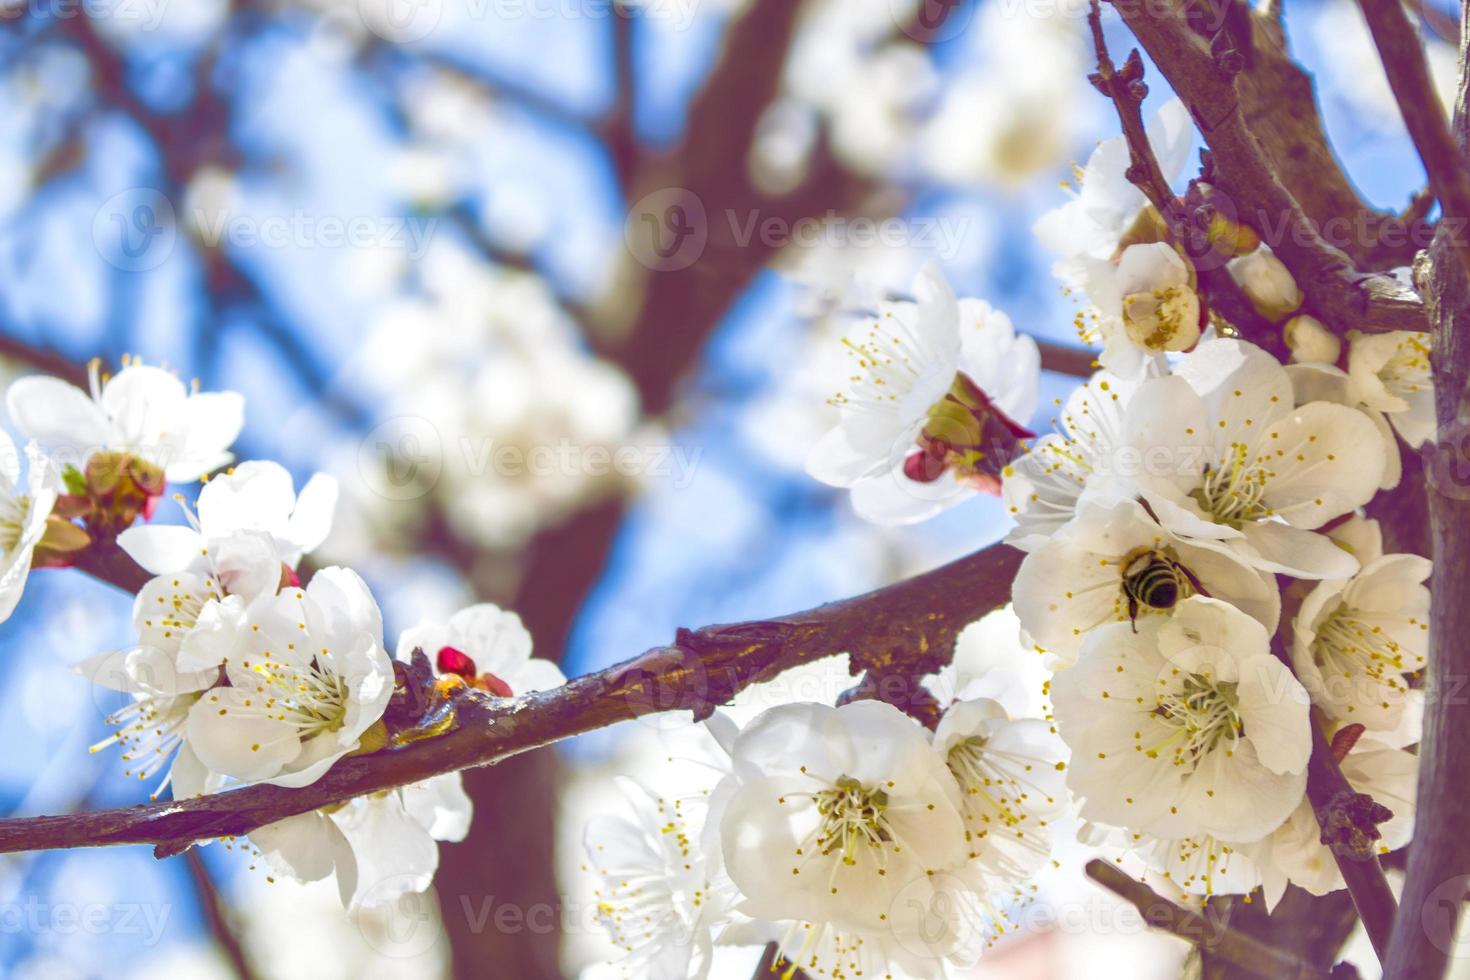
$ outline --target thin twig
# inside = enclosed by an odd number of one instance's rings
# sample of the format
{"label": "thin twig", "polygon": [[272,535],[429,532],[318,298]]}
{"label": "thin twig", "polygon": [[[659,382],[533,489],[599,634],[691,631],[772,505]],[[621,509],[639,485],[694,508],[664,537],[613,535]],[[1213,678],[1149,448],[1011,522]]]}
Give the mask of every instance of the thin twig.
{"label": "thin twig", "polygon": [[868,594],[776,619],[679,631],[672,645],[653,649],[632,660],[577,679],[560,688],[515,699],[499,699],[471,691],[458,697],[453,725],[445,734],[367,755],[344,758],[318,782],[296,790],[261,784],[202,798],[72,815],[0,820],[0,852],[139,843],[154,844],[160,857],[178,853],[200,840],[239,835],[280,819],[445,773],[488,764],[577,735],[652,713],[686,710],[702,719],[749,684],[772,679],[793,666],[848,652],[852,671],[889,672],[902,662],[916,672],[934,672],[950,660],[956,635],[967,625],[1006,602],[1022,555],[999,543],[940,568]]}
{"label": "thin twig", "polygon": [[1470,244],[1465,237],[1470,228],[1470,171],[1449,130],[1445,111],[1430,77],[1421,41],[1409,20],[1400,0],[1361,0],[1361,6],[1407,129],[1423,163],[1432,188],[1441,205],[1444,226],[1454,235],[1455,253],[1464,268],[1470,273]]}
{"label": "thin twig", "polygon": [[82,387],[87,385],[86,371],[76,366],[66,357],[52,350],[31,345],[11,335],[0,333],[0,357],[21,363],[40,372],[52,375]]}
{"label": "thin twig", "polygon": [[1209,221],[1200,224],[1192,219],[1189,207],[1172,192],[1148,137],[1142,114],[1142,102],[1147,93],[1143,64],[1136,49],[1131,52],[1122,70],[1114,68],[1103,33],[1099,0],[1093,0],[1088,17],[1099,69],[1090,79],[1114,104],[1129,151],[1130,165],[1126,176],[1142,191],[1164,221],[1174,242],[1184,250],[1194,264],[1199,290],[1210,308],[1230,322],[1244,337],[1283,357],[1286,352],[1279,330],[1257,312],[1227,269],[1224,256],[1216,253],[1206,231]]}
{"label": "thin twig", "polygon": [[1391,276],[1358,271],[1346,251],[1324,238],[1323,230],[1284,186],[1244,120],[1232,77],[1217,64],[1206,43],[1194,33],[1177,7],[1116,1],[1114,6],[1189,109],[1211,150],[1218,183],[1216,188],[1232,200],[1241,218],[1250,224],[1289,269],[1306,298],[1306,308],[1334,330],[1374,332],[1426,330],[1425,308],[1418,297]]}
{"label": "thin twig", "polygon": [[1108,51],[1102,27],[1099,0],[1092,0],[1088,18],[1098,64],[1098,71],[1091,79],[1115,104],[1130,153],[1129,180],[1140,188],[1162,217],[1172,227],[1182,219],[1179,200],[1171,191],[1149,141],[1141,110],[1142,101],[1147,92],[1142,77],[1142,63],[1136,50],[1131,52],[1121,72],[1115,68]]}
{"label": "thin twig", "polygon": [[1232,930],[1223,922],[1214,922],[1197,912],[1182,907],[1160,896],[1146,885],[1134,879],[1104,860],[1092,859],[1085,866],[1086,874],[1096,882],[1129,902],[1141,913],[1147,923],[1210,952],[1255,975],[1270,980],[1326,980],[1328,973],[1307,964],[1293,956],[1243,933]]}
{"label": "thin twig", "polygon": [[224,907],[211,874],[198,850],[189,850],[184,857],[197,893],[206,923],[217,944],[226,957],[239,980],[255,980],[256,975],[250,964],[246,953],[229,920],[228,910]]}
{"label": "thin twig", "polygon": [[1098,369],[1099,365],[1096,359],[1096,354],[1093,350],[1046,341],[1039,338],[1034,338],[1040,352],[1042,369],[1077,378],[1090,378]]}
{"label": "thin twig", "polygon": [[1363,808],[1352,805],[1367,798],[1356,791],[1344,776],[1323,732],[1320,712],[1314,709],[1311,714],[1312,750],[1308,765],[1307,793],[1324,835],[1341,835],[1341,827],[1350,822],[1361,846],[1351,849],[1340,841],[1329,841],[1328,845],[1347,886],[1360,919],[1381,962],[1386,962],[1390,936],[1399,907],[1385,876],[1372,843],[1377,837],[1376,825],[1362,816]]}

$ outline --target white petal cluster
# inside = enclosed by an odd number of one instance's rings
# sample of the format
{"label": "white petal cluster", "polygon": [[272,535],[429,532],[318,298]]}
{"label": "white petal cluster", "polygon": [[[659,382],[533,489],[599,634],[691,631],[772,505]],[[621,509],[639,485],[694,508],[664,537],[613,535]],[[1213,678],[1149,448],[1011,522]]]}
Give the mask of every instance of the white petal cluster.
{"label": "white petal cluster", "polygon": [[26,446],[24,474],[20,454],[8,435],[0,430],[0,623],[6,621],[14,611],[22,595],[31,569],[33,554],[45,533],[46,525],[57,495],[55,471],[43,457],[34,443]]}
{"label": "white petal cluster", "polygon": [[[137,645],[88,659],[76,669],[95,684],[129,695],[130,703],[109,718],[117,732],[93,750],[120,743],[128,773],[144,780],[166,772],[156,790],[184,799],[260,782],[295,788],[316,782],[344,755],[378,750],[387,740],[384,715],[395,688],[395,665],[385,645],[381,613],[366,583],[348,568],[322,567],[304,586],[297,584],[297,567],[329,535],[337,496],[336,481],[317,474],[297,494],[290,474],[274,462],[246,462],[204,485],[186,524],[130,527],[118,536],[119,545],[153,577],[140,589],[133,606]],[[463,839],[473,809],[455,773],[292,817],[257,829],[245,845],[271,873],[310,882],[334,875],[344,906],[379,906],[428,887],[438,864],[437,842]],[[461,611],[444,623],[426,621],[404,634],[400,649],[453,653],[455,665],[482,689],[507,696],[558,686],[565,680],[554,665],[531,657],[531,638],[517,616],[484,603]],[[32,477],[50,472],[37,457]]]}
{"label": "white petal cluster", "polygon": [[1183,538],[1160,525],[1137,499],[1118,499],[1108,503],[1096,499],[1082,502],[1077,517],[1027,556],[1015,581],[1014,591],[1018,617],[1033,640],[1065,661],[1074,661],[1086,637],[1097,627],[1111,623],[1135,623],[1144,617],[1169,615],[1178,603],[1195,594],[1225,599],[1274,632],[1280,616],[1280,594],[1273,576],[1253,567],[1230,548],[1215,540]]}
{"label": "white petal cluster", "polygon": [[235,392],[202,392],[188,387],[172,372],[131,360],[113,377],[103,378],[97,361],[90,366],[90,392],[85,392],[54,377],[36,376],[19,379],[7,391],[6,406],[13,423],[27,438],[34,440],[60,471],[70,467],[82,471],[93,454],[106,451],[127,452],[158,467],[170,482],[190,483],[231,461],[230,447],[243,426],[243,398]]}
{"label": "white petal cluster", "polygon": [[1007,316],[978,300],[957,301],[936,267],[923,269],[915,283],[916,301],[883,303],[876,316],[842,341],[849,355],[843,386],[830,400],[839,412],[837,424],[816,444],[807,462],[808,473],[825,483],[851,489],[854,509],[869,520],[892,524],[924,520],[981,489],[997,490],[993,457],[1004,450],[990,428],[999,425],[1013,440],[1026,432],[1020,426],[1035,410],[1039,380],[1039,351],[1032,339],[1016,333]]}
{"label": "white petal cluster", "polygon": [[[168,766],[163,784],[180,800],[257,782],[298,788],[319,780],[342,756],[382,746],[382,718],[394,688],[394,668],[383,642],[381,614],[365,582],[349,569],[319,569],[305,587],[274,584],[247,600],[225,587],[208,554],[222,528],[272,538],[241,501],[262,499],[249,470],[229,491],[201,497],[197,536],[208,542],[191,566],[153,579],[139,594],[135,610],[139,646],[89,659],[77,669],[95,683],[129,694],[134,701],[111,718],[118,732],[95,749],[121,742],[130,773],[145,779]],[[273,873],[308,882],[334,875],[344,905],[351,908],[381,905],[429,887],[438,863],[437,841],[461,841],[467,832],[473,809],[456,772],[293,817],[253,830],[248,847]],[[423,623],[405,637],[406,650],[438,636],[472,651],[526,692],[562,682],[554,666],[530,658],[529,638],[516,616],[483,604],[464,611],[445,624]],[[305,491],[294,507],[275,508],[278,535],[302,524],[289,519],[304,513]],[[283,579],[279,548],[269,548],[276,583]],[[315,533],[282,538],[309,548]],[[149,538],[139,535],[133,543],[144,552]]]}
{"label": "white petal cluster", "polygon": [[1293,623],[1292,666],[1312,697],[1330,718],[1345,724],[1357,723],[1377,733],[1396,731],[1420,692],[1410,687],[1407,677],[1425,668],[1429,649],[1428,627],[1430,595],[1425,585],[1433,568],[1429,560],[1414,554],[1384,554],[1377,522],[1355,518],[1332,534],[1335,540],[1356,555],[1362,566],[1351,578],[1323,580],[1303,600]]}
{"label": "white petal cluster", "polygon": [[1261,624],[1223,601],[1197,596],[1182,601],[1170,617],[1144,619],[1134,628],[1129,622],[1108,624],[1090,632],[1075,666],[1058,674],[1051,686],[1060,736],[1075,750],[1067,782],[1081,800],[1081,814],[1088,819],[1173,840],[1205,832],[1221,840],[1249,842],[1265,836],[1288,817],[1302,798],[1311,743],[1306,692],[1270,650],[1270,636]]}
{"label": "white petal cluster", "polygon": [[191,709],[186,737],[196,754],[209,769],[241,782],[266,782],[284,786],[303,786],[318,780],[339,758],[360,747],[364,733],[382,717],[393,688],[393,670],[382,640],[381,616],[366,586],[354,572],[336,568],[320,570],[305,588],[291,588],[253,602],[246,611],[242,650],[222,664],[229,685],[212,689]]}
{"label": "white petal cluster", "polygon": [[[1113,261],[1125,243],[1134,238],[1139,229],[1153,220],[1144,193],[1126,176],[1130,161],[1126,140],[1122,135],[1100,142],[1083,168],[1078,168],[1073,192],[1066,204],[1045,214],[1033,229],[1043,245],[1059,256],[1054,271],[1068,287],[1082,288],[1086,260]],[[1187,108],[1177,99],[1164,104],[1148,127],[1148,138],[1166,178],[1173,179],[1184,167],[1194,135]]]}
{"label": "white petal cluster", "polygon": [[1430,366],[1430,337],[1427,333],[1411,332],[1365,334],[1354,331],[1349,334],[1348,376],[1361,404],[1370,409],[1384,414],[1408,446],[1416,449],[1434,437],[1436,431],[1433,382]]}
{"label": "white petal cluster", "polygon": [[933,733],[885,702],[859,701],[837,707],[816,703],[782,704],[764,711],[740,730],[718,715],[713,729],[729,754],[727,775],[714,787],[696,825],[683,804],[645,796],[638,811],[653,811],[638,822],[598,823],[588,829],[588,857],[603,880],[604,923],[629,956],[624,962],[659,977],[704,976],[713,946],[776,942],[787,961],[815,977],[876,976],[939,977],[955,965],[969,964],[1010,924],[1008,915],[1032,896],[1031,875],[1051,858],[1051,823],[1067,809],[1064,752],[1049,722],[1038,718],[1013,718],[999,701],[978,697],[951,703]]}
{"label": "white petal cluster", "polygon": [[[1065,287],[1086,303],[1075,321],[1082,342],[1102,347],[1101,366],[1114,373],[1131,379],[1158,368],[1164,354],[1190,349],[1200,338],[1203,324],[1193,265],[1166,242],[1162,218],[1127,175],[1131,156],[1124,136],[1100,142],[1084,168],[1076,168],[1076,190],[1065,204],[1042,216],[1033,229],[1043,245],[1059,257],[1053,270]],[[1148,128],[1148,136],[1166,179],[1172,179],[1183,167],[1194,137],[1188,111],[1177,99],[1163,105]]]}
{"label": "white petal cluster", "polygon": [[[1342,734],[1341,765],[1351,784],[1393,811],[1377,845],[1383,850],[1403,845],[1412,826],[1414,761],[1422,697],[1413,684],[1427,657],[1430,562],[1416,555],[1384,555],[1377,524],[1353,515],[1385,484],[1398,447],[1348,371],[1304,360],[1287,368],[1253,344],[1205,338],[1172,364],[1161,360],[1136,381],[1101,372],[1073,395],[1057,426],[1006,471],[1004,496],[1019,525],[1009,540],[1027,553],[1014,583],[1013,604],[1025,636],[1059,669],[1050,686],[1057,732],[1072,752],[1066,782],[1086,823],[1083,840],[1143,869],[1151,879],[1178,895],[1244,894],[1260,887],[1273,905],[1290,881],[1319,893],[1343,886],[1305,793],[1315,705],[1331,735]],[[1389,370],[1397,342],[1380,342],[1362,370],[1396,379],[1408,374],[1409,354]],[[1327,350],[1324,327],[1297,324],[1298,351]],[[1282,623],[1282,575],[1303,581],[1291,591],[1291,620]],[[1279,630],[1286,649],[1272,649]]]}
{"label": "white petal cluster", "polygon": [[1059,418],[1052,419],[1057,431],[1043,434],[1026,453],[1005,470],[1001,495],[1017,525],[1007,542],[1025,550],[1033,549],[1073,519],[1084,491],[1098,496],[1110,493],[1113,486],[1129,474],[1124,464],[1128,461],[1124,411],[1137,385],[1101,370],[1069,397]]}
{"label": "white petal cluster", "polygon": [[316,881],[334,875],[344,907],[357,908],[388,904],[409,893],[424,892],[430,885],[438,866],[438,841],[459,842],[469,831],[473,807],[458,773],[453,773],[348,802],[343,807],[293,816],[253,831],[249,837],[261,859],[275,872],[303,882]]}
{"label": "white petal cluster", "polygon": [[1299,315],[1287,323],[1283,333],[1293,353],[1288,370],[1299,400],[1327,400],[1359,409],[1377,427],[1385,449],[1385,466],[1380,489],[1396,488],[1403,475],[1399,438],[1411,449],[1418,449],[1436,436],[1434,389],[1429,360],[1429,334],[1409,332],[1366,334],[1349,331],[1345,371],[1341,340],[1312,317]]}
{"label": "white petal cluster", "polygon": [[620,964],[630,975],[659,980],[681,980],[686,977],[701,978],[709,976],[716,936],[730,922],[734,890],[721,870],[718,855],[707,859],[700,842],[703,814],[702,802],[659,797],[631,780],[618,781],[627,809],[623,815],[596,817],[586,825],[584,837],[587,861],[583,868],[595,873],[600,883],[596,891],[598,921],[625,955]]}
{"label": "white petal cluster", "polygon": [[1221,542],[1254,567],[1304,578],[1322,578],[1351,573],[1357,562],[1315,530],[1372,499],[1381,481],[1386,458],[1376,428],[1361,412],[1322,400],[1297,405],[1289,375],[1279,362],[1254,345],[1232,340],[1207,341],[1180,361],[1172,376],[1146,381],[1130,401],[1126,421],[1134,490],[1164,527],[1183,536]]}

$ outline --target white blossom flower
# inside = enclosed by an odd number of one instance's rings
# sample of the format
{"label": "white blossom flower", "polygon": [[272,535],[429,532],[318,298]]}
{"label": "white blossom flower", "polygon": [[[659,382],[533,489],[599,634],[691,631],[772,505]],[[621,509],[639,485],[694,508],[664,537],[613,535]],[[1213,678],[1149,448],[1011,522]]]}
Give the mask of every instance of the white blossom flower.
{"label": "white blossom flower", "polygon": [[1385,414],[1394,428],[1410,447],[1417,448],[1434,437],[1437,427],[1434,400],[1434,389],[1430,364],[1430,335],[1422,332],[1399,332],[1368,334],[1352,331],[1349,335],[1348,372],[1358,399],[1370,408]]}
{"label": "white blossom flower", "polygon": [[207,484],[198,496],[198,516],[185,509],[190,525],[147,525],[128,528],[119,535],[119,544],[139,565],[156,576],[141,589],[133,611],[140,641],[176,654],[182,670],[201,670],[219,666],[244,648],[246,607],[254,599],[275,594],[284,581],[294,581],[294,569],[304,554],[317,546],[328,532],[336,497],[336,481],[321,475],[312,478],[297,499],[289,472],[272,462],[249,462]]}
{"label": "white blossom flower", "polygon": [[[1128,242],[1146,240],[1137,236],[1153,223],[1145,195],[1126,175],[1132,160],[1125,136],[1120,135],[1099,143],[1084,168],[1077,173],[1077,191],[1066,204],[1043,215],[1033,228],[1044,246],[1061,257],[1053,270],[1069,287],[1083,288],[1086,259],[1112,261]],[[1194,135],[1187,108],[1177,98],[1163,105],[1148,127],[1148,137],[1166,179],[1173,179],[1184,167]]]}
{"label": "white blossom flower", "polygon": [[[1376,826],[1381,838],[1374,844],[1378,853],[1384,854],[1407,845],[1412,837],[1416,808],[1419,757],[1402,749],[1387,746],[1366,737],[1359,740],[1340,762],[1342,774],[1356,791],[1366,793],[1393,813],[1391,818]],[[1288,820],[1269,838],[1271,862],[1291,881],[1316,896],[1346,887],[1331,850],[1321,841],[1321,829],[1310,801],[1304,799]]]}
{"label": "white blossom flower", "polygon": [[1224,541],[1255,567],[1305,578],[1344,577],[1356,570],[1356,560],[1314,529],[1372,499],[1383,477],[1386,454],[1372,422],[1363,413],[1343,405],[1318,401],[1296,406],[1291,378],[1280,363],[1256,346],[1235,340],[1210,340],[1180,360],[1174,376],[1147,380],[1129,401],[1126,421],[1132,453],[1143,462],[1133,484],[1161,525],[1183,537]]}
{"label": "white blossom flower", "polygon": [[979,301],[957,302],[936,267],[927,266],[915,283],[916,302],[883,303],[876,319],[867,322],[865,336],[843,340],[853,360],[847,391],[830,400],[840,411],[838,424],[817,444],[808,460],[808,472],[823,483],[852,489],[854,508],[863,516],[880,523],[906,523],[926,519],[977,489],[998,491],[998,474],[1019,438],[1031,435],[1015,420],[1027,418],[1034,409],[1039,381],[1039,352],[1033,340],[1016,334],[1007,316]]}
{"label": "white blossom flower", "polygon": [[732,743],[732,771],[712,794],[710,817],[721,841],[724,867],[744,898],[737,910],[758,920],[788,924],[779,942],[788,959],[821,976],[848,976],[859,970],[881,976],[896,959],[909,971],[928,976],[963,938],[951,929],[943,935],[947,943],[926,943],[920,931],[947,874],[965,864],[969,853],[957,784],[923,728],[887,703],[861,700],[841,707],[796,703],[770,709],[745,728]]}
{"label": "white blossom flower", "polygon": [[1269,246],[1263,243],[1249,254],[1232,259],[1227,266],[1229,272],[1259,313],[1268,320],[1279,321],[1300,307],[1304,296],[1282,261],[1274,255]]}
{"label": "white blossom flower", "polygon": [[1074,518],[1083,491],[1106,492],[1121,474],[1121,451],[1126,444],[1125,409],[1138,384],[1104,371],[1098,373],[1085,385],[1073,390],[1057,423],[1058,431],[1041,436],[1028,452],[1005,469],[1002,496],[1018,526],[1005,540],[1021,550],[1033,550]]}
{"label": "white blossom flower", "polygon": [[709,976],[715,938],[729,919],[731,902],[736,897],[732,886],[715,865],[707,862],[700,844],[700,830],[681,801],[657,796],[628,779],[617,780],[628,808],[626,815],[595,817],[585,828],[585,842],[588,864],[602,882],[596,893],[598,921],[625,955],[618,965],[630,975],[655,980],[679,980]]}
{"label": "white blossom flower", "polygon": [[221,782],[202,765],[184,739],[189,711],[205,691],[218,681],[218,670],[180,671],[170,651],[146,645],[100,654],[75,665],[73,670],[94,684],[131,695],[132,703],[108,716],[107,723],[116,729],[113,735],[90,747],[93,753],[120,742],[124,750],[121,758],[130,765],[123,774],[146,780],[168,765],[168,773],[151,795],[155,799],[170,786],[175,799],[184,799],[215,791]]}
{"label": "white blossom flower", "polygon": [[189,571],[213,578],[221,591],[250,600],[276,591],[283,578],[282,566],[294,571],[303,556],[319,546],[329,533],[338,492],[334,478],[316,473],[297,496],[290,473],[276,462],[249,461],[214,479],[203,486],[196,501],[197,515],[185,510],[190,525],[147,525],[131,527],[120,534],[117,542],[144,570],[163,577]]}
{"label": "white blossom flower", "polygon": [[495,679],[491,683],[502,696],[516,696],[557,687],[567,683],[564,674],[556,664],[548,660],[532,657],[532,637],[516,613],[503,610],[493,604],[480,603],[457,612],[444,623],[423,621],[401,633],[397,647],[397,659],[405,662],[411,659],[414,648],[420,648],[436,662],[441,671]]}
{"label": "white blossom flower", "polygon": [[306,786],[321,777],[336,760],[360,747],[364,736],[381,718],[393,689],[393,667],[383,646],[381,615],[364,581],[349,569],[329,568],[317,572],[305,589],[295,588],[256,599],[249,608],[246,650],[223,665],[231,686],[212,689],[190,711],[186,737],[199,758],[210,770],[246,782],[265,782],[292,787]]}
{"label": "white blossom flower", "polygon": [[1292,661],[1295,672],[1315,701],[1329,717],[1343,723],[1360,723],[1374,732],[1396,729],[1412,694],[1404,675],[1424,669],[1429,649],[1430,594],[1424,583],[1432,572],[1432,562],[1416,554],[1383,554],[1378,522],[1354,518],[1345,538],[1333,533],[1358,559],[1363,567],[1351,578],[1323,580],[1305,597],[1293,623]]}
{"label": "white blossom flower", "polygon": [[1151,617],[1137,624],[1117,623],[1097,627],[1085,641],[1077,665],[1056,675],[1052,688],[1058,732],[1072,750],[1067,784],[1081,801],[1082,817],[1172,840],[1206,834],[1225,840],[1251,842],[1272,833],[1297,806],[1304,792],[1311,738],[1308,695],[1269,649],[1269,633],[1257,621],[1224,602],[1197,595],[1184,601],[1170,618]]}
{"label": "white blossom flower", "polygon": [[[1088,260],[1083,288],[1094,305],[1095,333],[1082,330],[1082,339],[1089,344],[1101,343],[1104,348],[1098,363],[1121,377],[1137,377],[1146,373],[1160,373],[1163,354],[1188,350],[1200,340],[1202,310],[1192,265],[1169,244],[1151,241],[1126,247],[1116,261]],[[1078,323],[1086,324],[1085,314]]]}
{"label": "white blossom flower", "polygon": [[438,841],[461,842],[468,832],[474,806],[463,789],[460,773],[450,773],[391,790],[355,799],[340,807],[296,815],[251,831],[249,839],[273,871],[302,882],[318,881],[334,874],[343,906],[351,910],[394,902],[405,894],[425,891],[431,883],[438,866]]}
{"label": "white blossom flower", "polygon": [[1000,703],[986,698],[953,704],[943,715],[934,736],[935,747],[959,785],[973,869],[991,886],[1013,887],[1027,879],[1051,856],[1051,823],[1066,811],[1070,799],[1065,786],[1066,750],[1050,722],[1037,718],[1012,719]]}
{"label": "white blossom flower", "polygon": [[27,474],[22,478],[20,456],[9,436],[0,430],[0,623],[6,621],[14,611],[23,593],[31,568],[35,549],[45,535],[49,516],[57,495],[54,472],[42,457],[34,444],[26,446]]}
{"label": "white blossom flower", "polygon": [[1024,559],[1013,586],[1013,599],[1021,624],[1033,640],[1066,663],[1073,661],[1088,633],[1104,623],[1135,622],[1143,617],[1172,614],[1188,596],[1200,594],[1227,601],[1259,621],[1268,631],[1275,632],[1280,613],[1280,592],[1273,575],[1253,568],[1225,544],[1205,539],[1190,540],[1176,536],[1153,520],[1135,499],[1110,502],[1084,501],[1079,507],[1077,518]]}
{"label": "white blossom flower", "polygon": [[243,426],[243,398],[235,392],[191,392],[178,377],[168,371],[133,360],[112,378],[102,378],[98,361],[90,364],[90,394],[54,377],[36,376],[19,379],[8,389],[6,404],[13,422],[28,438],[34,439],[61,470],[71,465],[82,471],[94,452],[127,452],[160,468],[171,482],[191,482],[233,459],[228,450]]}

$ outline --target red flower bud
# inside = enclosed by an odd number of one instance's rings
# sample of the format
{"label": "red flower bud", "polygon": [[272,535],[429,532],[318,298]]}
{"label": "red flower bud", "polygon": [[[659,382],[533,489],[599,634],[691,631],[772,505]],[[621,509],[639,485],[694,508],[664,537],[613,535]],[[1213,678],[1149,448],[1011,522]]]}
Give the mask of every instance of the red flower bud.
{"label": "red flower bud", "polygon": [[436,659],[436,667],[441,674],[456,674],[467,680],[473,680],[477,673],[475,663],[472,658],[456,648],[449,646],[445,646],[438,651]]}

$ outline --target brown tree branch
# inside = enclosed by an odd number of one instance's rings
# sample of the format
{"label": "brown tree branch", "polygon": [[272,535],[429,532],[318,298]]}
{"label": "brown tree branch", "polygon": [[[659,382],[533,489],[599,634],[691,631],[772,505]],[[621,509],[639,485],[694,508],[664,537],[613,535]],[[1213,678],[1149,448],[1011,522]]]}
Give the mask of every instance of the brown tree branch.
{"label": "brown tree branch", "polygon": [[[1295,885],[1289,884],[1275,909],[1267,910],[1264,902],[1249,896],[1216,896],[1208,901],[1206,914],[1213,918],[1226,918],[1233,930],[1280,949],[1290,951],[1301,960],[1324,971],[1332,969],[1340,950],[1360,921],[1347,891],[1343,890],[1316,897]],[[1233,980],[1254,974],[1210,950],[1201,948],[1199,952],[1199,980]],[[1350,973],[1339,980],[1349,980]]]}
{"label": "brown tree branch", "polygon": [[1321,713],[1314,708],[1311,714],[1312,750],[1308,766],[1307,792],[1327,844],[1342,875],[1364,927],[1381,962],[1386,962],[1389,939],[1398,910],[1396,901],[1379,863],[1375,842],[1378,837],[1375,822],[1368,813],[1371,799],[1357,792],[1344,776],[1323,734]]}
{"label": "brown tree branch", "polygon": [[1420,38],[1410,23],[1400,0],[1361,0],[1361,5],[1407,129],[1423,163],[1432,188],[1441,205],[1442,215],[1441,224],[1451,232],[1455,245],[1454,254],[1466,269],[1470,271],[1470,242],[1465,242],[1465,234],[1470,228],[1470,172],[1449,131],[1444,108],[1431,81]]}
{"label": "brown tree branch", "polygon": [[1364,268],[1387,269],[1411,263],[1416,252],[1430,241],[1432,233],[1419,213],[1397,214],[1375,210],[1364,203],[1328,143],[1312,77],[1291,57],[1278,4],[1251,17],[1251,58],[1235,80],[1243,118],[1278,178],[1312,219],[1324,227],[1328,221],[1346,222],[1362,232],[1336,242]]}
{"label": "brown tree branch", "polygon": [[[1456,952],[1455,933],[1470,879],[1470,839],[1463,831],[1463,788],[1470,783],[1470,706],[1462,692],[1470,672],[1470,556],[1470,496],[1464,476],[1470,469],[1465,420],[1470,417],[1470,274],[1453,253],[1463,248],[1442,225],[1426,257],[1416,265],[1416,279],[1425,296],[1433,331],[1432,364],[1438,426],[1436,441],[1425,453],[1433,559],[1431,622],[1432,651],[1425,674],[1426,707],[1420,755],[1415,834],[1385,973],[1387,977],[1430,980],[1445,975],[1451,953]],[[1458,92],[1452,131],[1460,153],[1470,151],[1470,115],[1466,103],[1470,74],[1470,17],[1462,13]]]}
{"label": "brown tree branch", "polygon": [[[1330,230],[1318,218],[1308,214],[1280,179],[1246,122],[1233,78],[1212,54],[1207,43],[1192,30],[1180,8],[1135,0],[1112,0],[1115,7],[1189,109],[1209,145],[1216,170],[1217,187],[1290,270],[1305,295],[1307,308],[1335,330],[1357,329],[1367,332],[1426,329],[1423,303],[1390,276],[1357,270],[1351,255],[1323,236]],[[1351,218],[1347,220],[1349,239],[1354,231]]]}
{"label": "brown tree branch", "polygon": [[454,724],[445,734],[372,754],[343,759],[316,783],[296,790],[258,784],[213,796],[90,813],[0,820],[0,852],[139,843],[154,844],[160,857],[178,853],[200,840],[248,834],[252,829],[290,816],[453,771],[491,764],[541,746],[654,712],[689,710],[702,719],[750,683],[769,680],[797,665],[848,652],[851,669],[885,674],[901,663],[918,673],[937,670],[951,658],[955,638],[966,625],[1006,602],[1022,555],[1000,543],[940,568],[868,594],[776,619],[680,631],[672,645],[653,649],[632,660],[574,680],[557,689],[507,701],[468,691],[456,699]]}
{"label": "brown tree branch", "polygon": [[1195,911],[1184,908],[1160,896],[1146,885],[1134,879],[1106,861],[1092,858],[1085,867],[1087,875],[1100,885],[1129,902],[1141,913],[1147,923],[1227,960],[1253,975],[1271,980],[1326,980],[1328,973],[1243,933],[1230,929],[1224,921],[1216,922]]}

